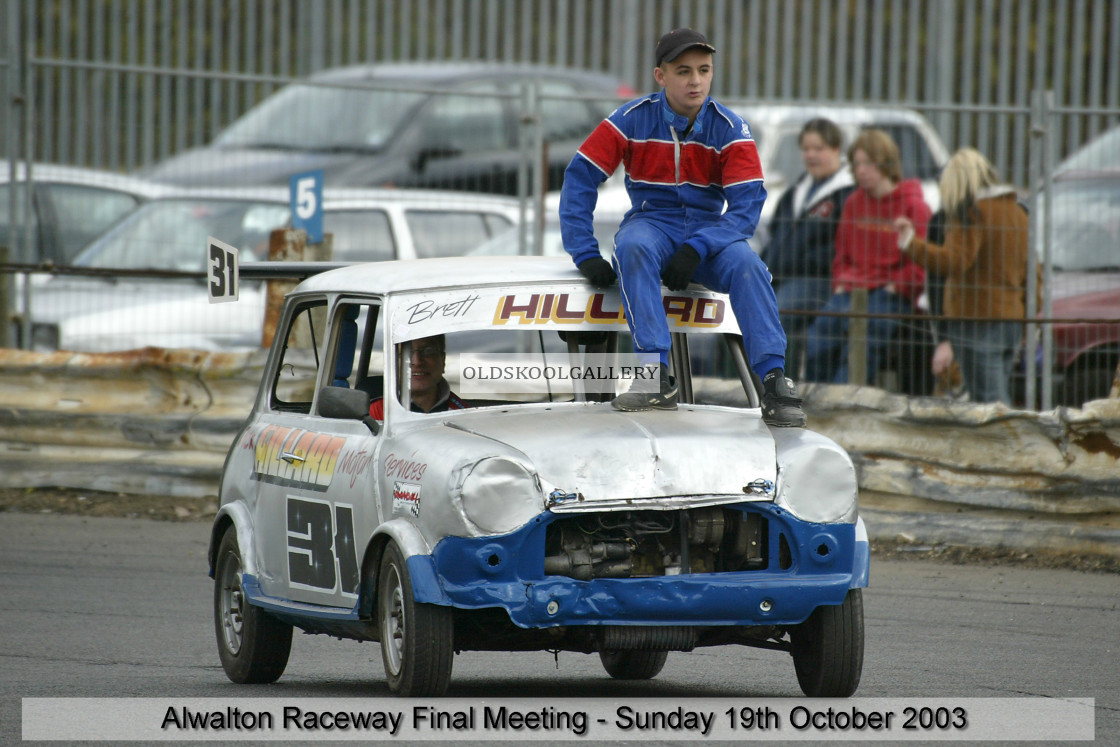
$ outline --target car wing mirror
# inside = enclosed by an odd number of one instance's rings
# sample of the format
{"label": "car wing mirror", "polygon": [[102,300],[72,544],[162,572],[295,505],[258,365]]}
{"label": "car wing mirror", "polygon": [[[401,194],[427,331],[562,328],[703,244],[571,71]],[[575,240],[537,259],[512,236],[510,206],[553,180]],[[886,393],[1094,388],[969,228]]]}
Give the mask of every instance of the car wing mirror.
{"label": "car wing mirror", "polygon": [[380,423],[370,415],[369,411],[371,399],[368,393],[361,390],[335,386],[325,386],[320,389],[318,409],[319,415],[325,418],[358,420],[366,424],[373,434],[378,434],[380,429]]}

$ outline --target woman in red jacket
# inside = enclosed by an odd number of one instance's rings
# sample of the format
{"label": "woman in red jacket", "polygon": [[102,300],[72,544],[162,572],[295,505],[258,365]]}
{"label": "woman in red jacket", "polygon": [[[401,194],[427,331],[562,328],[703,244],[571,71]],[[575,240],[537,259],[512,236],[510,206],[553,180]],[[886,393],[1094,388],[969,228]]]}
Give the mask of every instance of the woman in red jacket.
{"label": "woman in red jacket", "polygon": [[[847,199],[841,215],[832,270],[832,297],[820,312],[850,312],[852,288],[868,288],[868,313],[873,314],[910,314],[924,284],[924,270],[899,250],[893,221],[900,216],[908,218],[919,236],[924,238],[931,213],[923,198],[920,183],[915,179],[902,180],[899,150],[893,140],[883,131],[871,129],[861,133],[849,150],[849,161],[858,188]],[[847,317],[823,315],[816,318],[807,333],[807,380],[848,383],[848,321]],[[868,320],[867,371],[871,374],[878,370],[882,354],[900,322],[892,318],[872,318]]]}

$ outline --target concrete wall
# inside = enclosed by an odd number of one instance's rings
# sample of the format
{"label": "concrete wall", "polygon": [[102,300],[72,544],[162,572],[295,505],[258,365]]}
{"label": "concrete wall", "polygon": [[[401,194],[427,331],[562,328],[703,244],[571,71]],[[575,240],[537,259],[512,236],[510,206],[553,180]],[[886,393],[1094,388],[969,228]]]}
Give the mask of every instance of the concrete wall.
{"label": "concrete wall", "polygon": [[[811,426],[846,447],[858,468],[863,514],[874,536],[914,538],[937,542],[968,541],[970,527],[983,518],[988,544],[1007,544],[1120,554],[1120,397],[1097,401],[1080,410],[1060,409],[1039,413],[929,398],[907,398],[871,388],[806,384],[803,389]],[[201,497],[215,494],[226,451],[249,410],[262,372],[265,353],[223,354],[147,349],[119,354],[34,353],[0,349],[0,487],[69,487],[128,493]]]}

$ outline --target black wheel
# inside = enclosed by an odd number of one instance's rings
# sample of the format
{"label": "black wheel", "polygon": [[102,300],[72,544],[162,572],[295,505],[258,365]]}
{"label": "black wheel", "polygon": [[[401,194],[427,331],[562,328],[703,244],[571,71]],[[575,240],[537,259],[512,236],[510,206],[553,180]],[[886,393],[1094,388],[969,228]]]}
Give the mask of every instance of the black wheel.
{"label": "black wheel", "polygon": [[275,682],[282,674],[289,658],[293,631],[292,626],[281,622],[265,611],[248,603],[243,592],[241,581],[242,565],[235,527],[230,526],[226,531],[220,544],[215,566],[214,613],[215,630],[219,654],[224,670],[231,681],[242,684]]}
{"label": "black wheel", "polygon": [[614,650],[598,652],[605,670],[613,679],[632,680],[652,679],[662,670],[667,660],[668,652],[664,651],[647,651]]}
{"label": "black wheel", "polygon": [[378,589],[378,616],[382,656],[389,687],[393,693],[408,697],[440,696],[445,692],[450,681],[454,654],[452,612],[449,607],[414,602],[411,582],[405,561],[396,545],[391,543],[387,547],[381,564]]}
{"label": "black wheel", "polygon": [[812,697],[849,697],[856,691],[861,677],[864,646],[864,627],[861,589],[850,589],[843,604],[817,607],[807,620],[791,630],[792,653],[798,681],[805,695]]}

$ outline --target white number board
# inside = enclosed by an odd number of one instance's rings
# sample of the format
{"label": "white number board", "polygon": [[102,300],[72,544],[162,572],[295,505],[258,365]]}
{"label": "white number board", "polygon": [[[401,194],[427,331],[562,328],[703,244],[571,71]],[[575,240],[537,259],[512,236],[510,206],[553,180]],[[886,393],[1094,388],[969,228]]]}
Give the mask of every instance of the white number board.
{"label": "white number board", "polygon": [[239,284],[239,253],[236,248],[213,237],[207,237],[208,294],[210,303],[234,302],[238,300]]}

